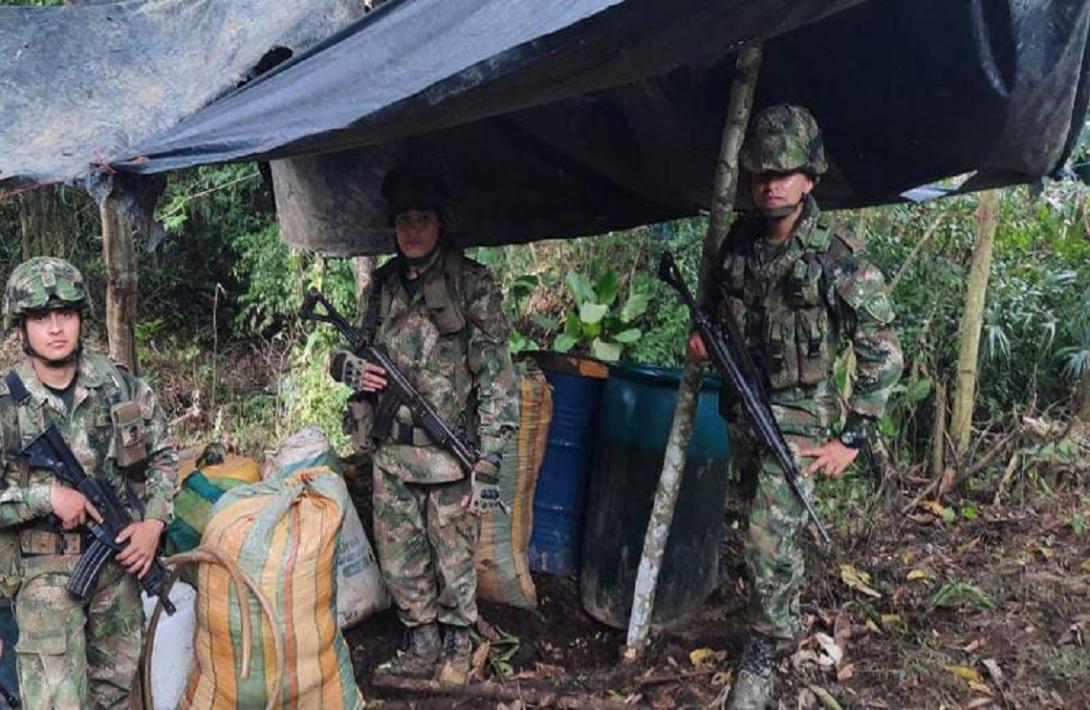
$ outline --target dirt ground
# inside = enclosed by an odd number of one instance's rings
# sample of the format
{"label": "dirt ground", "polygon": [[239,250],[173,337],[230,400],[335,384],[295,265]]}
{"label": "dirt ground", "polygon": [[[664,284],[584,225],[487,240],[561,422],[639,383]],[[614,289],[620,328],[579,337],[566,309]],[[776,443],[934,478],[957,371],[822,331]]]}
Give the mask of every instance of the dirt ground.
{"label": "dirt ground", "polygon": [[[1090,498],[1069,493],[1051,495],[1034,502],[983,508],[970,519],[960,515],[954,522],[923,512],[906,515],[887,512],[859,522],[824,552],[811,540],[801,609],[811,631],[779,664],[776,680],[780,708],[1090,708],[1090,547]],[[392,708],[488,707],[720,707],[746,636],[741,621],[745,588],[737,525],[725,519],[718,586],[697,617],[679,627],[658,633],[636,663],[620,662],[625,633],[598,623],[581,609],[577,578],[535,574],[541,606],[533,612],[484,603],[481,615],[504,643],[493,643],[482,676],[472,689],[492,696],[397,691],[373,684],[374,668],[394,652],[403,636],[393,612],[379,614],[348,632],[356,672],[369,703]],[[511,666],[506,674],[497,674],[499,658]],[[364,519],[369,517],[366,499],[358,500]]]}

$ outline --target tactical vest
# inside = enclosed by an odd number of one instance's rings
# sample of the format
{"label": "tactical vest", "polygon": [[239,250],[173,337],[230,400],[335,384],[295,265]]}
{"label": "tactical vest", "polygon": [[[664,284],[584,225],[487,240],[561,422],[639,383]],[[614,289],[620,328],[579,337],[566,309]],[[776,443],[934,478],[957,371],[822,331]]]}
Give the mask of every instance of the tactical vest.
{"label": "tactical vest", "polygon": [[738,241],[728,239],[723,246],[719,262],[722,266],[720,309],[729,308],[743,332],[752,356],[767,376],[767,385],[773,390],[802,386],[811,387],[828,378],[831,372],[836,325],[832,321],[832,263],[855,250],[854,246],[824,223],[820,222],[806,233],[791,238],[801,240],[797,246],[786,244],[784,249],[797,251],[793,258],[786,253],[774,257],[762,265],[756,255],[757,243],[762,237],[754,233]]}
{"label": "tactical vest", "polygon": [[[90,415],[91,430],[88,434],[96,452],[96,461],[86,471],[93,476],[107,466],[133,466],[146,460],[146,445],[139,405],[133,401],[134,388],[128,376],[116,365],[101,355],[84,355],[96,370],[106,375],[106,382],[95,390],[93,405],[95,409]],[[30,400],[24,384],[12,380],[13,371],[2,379],[4,386],[0,393],[0,431],[6,466],[0,473],[0,488],[8,485],[7,476],[18,475],[20,486],[25,488],[30,482],[30,467],[20,454],[25,442],[23,432],[36,432],[41,428],[26,405]],[[38,521],[29,521],[23,525],[0,529],[0,596],[13,596],[21,582],[19,530],[25,527],[37,525]],[[144,506],[127,484],[122,500],[128,499],[131,508],[142,517]]]}
{"label": "tactical vest", "polygon": [[[441,263],[434,266],[440,273],[429,273],[421,277],[419,287],[429,319],[440,335],[436,355],[438,360],[449,365],[456,391],[465,397],[463,410],[457,413],[457,421],[452,422],[471,437],[476,433],[476,400],[471,373],[468,367],[468,342],[466,330],[466,289],[464,281],[467,272],[466,259],[461,251],[452,247],[439,247],[444,250],[439,256]],[[376,271],[373,290],[369,297],[361,327],[367,338],[373,341],[380,333],[382,325],[392,308],[393,296],[389,281],[398,278],[399,260],[395,258]],[[360,436],[357,423],[357,443],[363,443],[366,438]],[[353,412],[352,416],[358,421],[362,412]],[[410,425],[409,420],[401,424]]]}

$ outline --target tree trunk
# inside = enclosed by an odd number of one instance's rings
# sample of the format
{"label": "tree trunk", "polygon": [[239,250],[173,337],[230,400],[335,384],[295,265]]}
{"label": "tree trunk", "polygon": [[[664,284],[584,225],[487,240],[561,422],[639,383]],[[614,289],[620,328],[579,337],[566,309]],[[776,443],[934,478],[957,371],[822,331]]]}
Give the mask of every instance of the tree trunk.
{"label": "tree trunk", "polygon": [[[659,572],[673,517],[702,381],[703,365],[687,355],[684,366],[672,425],[665,454],[663,467],[645,537],[642,556],[638,570],[627,637],[626,658],[635,658],[646,642],[650,626]],[[703,247],[697,292],[700,300],[708,285],[709,276],[713,271],[715,257],[731,223],[738,178],[738,155],[748,122],[761,59],[760,44],[743,47],[738,53],[737,72],[733,84],[716,167],[712,206]]]}
{"label": "tree trunk", "polygon": [[127,368],[134,374],[139,373],[136,349],[135,329],[138,303],[138,278],[132,232],[127,220],[119,214],[111,198],[107,198],[100,208],[103,242],[103,258],[107,283],[105,315],[110,357]]}
{"label": "tree trunk", "polygon": [[976,215],[977,236],[970,267],[969,280],[960,330],[960,345],[954,406],[950,429],[956,452],[960,457],[968,449],[977,378],[977,369],[980,337],[999,209],[999,193],[994,189],[979,194]]}
{"label": "tree trunk", "polygon": [[375,261],[375,256],[358,256],[351,259],[351,263],[355,278],[355,291],[357,302],[357,313],[362,317],[371,288]]}
{"label": "tree trunk", "polygon": [[1079,418],[1084,422],[1090,422],[1090,368],[1087,368],[1083,373],[1080,384],[1080,395]]}
{"label": "tree trunk", "polygon": [[947,403],[947,390],[945,381],[935,379],[934,404],[932,423],[930,462],[930,474],[933,481],[940,481],[944,474],[945,470],[946,411]]}

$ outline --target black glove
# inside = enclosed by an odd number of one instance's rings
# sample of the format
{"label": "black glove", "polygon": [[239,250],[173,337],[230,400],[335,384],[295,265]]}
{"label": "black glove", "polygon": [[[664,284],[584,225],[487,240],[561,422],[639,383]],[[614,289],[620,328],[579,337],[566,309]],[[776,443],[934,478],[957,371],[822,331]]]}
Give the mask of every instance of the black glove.
{"label": "black glove", "polygon": [[475,465],[471,475],[471,495],[468,508],[469,512],[474,515],[481,515],[493,512],[497,507],[506,511],[507,507],[501,499],[497,465],[486,459],[481,459]]}

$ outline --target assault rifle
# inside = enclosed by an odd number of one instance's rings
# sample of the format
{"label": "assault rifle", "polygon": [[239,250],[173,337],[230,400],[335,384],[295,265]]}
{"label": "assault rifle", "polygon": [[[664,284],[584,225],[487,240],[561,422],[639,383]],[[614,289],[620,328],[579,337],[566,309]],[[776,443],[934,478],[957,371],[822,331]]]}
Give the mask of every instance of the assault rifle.
{"label": "assault rifle", "polygon": [[689,290],[670,252],[664,250],[658,268],[658,277],[676,290],[690,310],[693,322],[704,343],[708,355],[716,369],[737,394],[757,436],[770,449],[783,470],[785,479],[794,496],[800,501],[824,541],[829,542],[830,538],[810,502],[799,487],[798,482],[801,472],[774,417],[770,401],[732,315],[727,311],[725,321],[727,332],[724,336],[708,316],[698,305]]}
{"label": "assault rifle", "polygon": [[[80,601],[86,601],[94,588],[105,564],[127,545],[117,543],[116,538],[133,520],[112,489],[99,480],[88,476],[55,426],[51,424],[26,446],[22,453],[29,458],[30,466],[50,469],[57,478],[84,495],[99,512],[104,520],[101,524],[89,518],[85,524],[90,533],[90,545],[81,556],[66,586],[70,594]],[[159,597],[164,608],[170,615],[176,611],[168,596],[169,589],[165,588],[166,569],[157,557],[144,576],[138,580],[143,590],[150,595]]]}
{"label": "assault rifle", "polygon": [[[300,319],[327,323],[333,326],[346,338],[354,355],[381,367],[386,371],[387,385],[375,408],[373,436],[380,440],[388,438],[395,413],[399,406],[404,405],[410,410],[414,422],[427,433],[432,442],[453,455],[467,474],[472,471],[480,456],[476,446],[465,441],[435,410],[423,397],[382,346],[373,343],[373,334],[368,334],[352,326],[320,292],[312,289],[305,297],[300,312]],[[316,310],[319,305],[323,311]]]}

